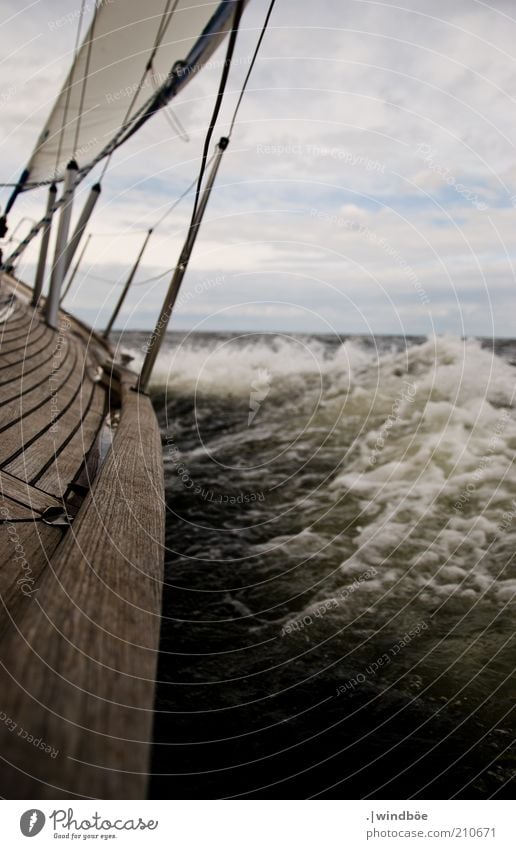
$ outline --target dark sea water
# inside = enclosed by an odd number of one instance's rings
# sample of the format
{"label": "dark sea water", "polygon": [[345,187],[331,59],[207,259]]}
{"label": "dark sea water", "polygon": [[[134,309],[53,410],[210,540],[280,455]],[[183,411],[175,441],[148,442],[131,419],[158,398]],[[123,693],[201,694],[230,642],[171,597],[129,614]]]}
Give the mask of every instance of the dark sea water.
{"label": "dark sea water", "polygon": [[[162,431],[167,507],[166,579],[151,794],[162,798],[363,798],[506,798],[514,794],[514,727],[516,480],[515,342],[434,338],[347,338],[269,334],[172,334],[159,360],[152,392]],[[145,334],[126,333],[122,343],[140,360]]]}

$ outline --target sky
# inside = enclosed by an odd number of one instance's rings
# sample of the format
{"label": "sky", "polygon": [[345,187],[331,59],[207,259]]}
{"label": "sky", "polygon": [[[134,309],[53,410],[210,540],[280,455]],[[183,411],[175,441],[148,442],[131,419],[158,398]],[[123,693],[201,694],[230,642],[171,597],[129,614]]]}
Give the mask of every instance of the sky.
{"label": "sky", "polygon": [[[278,0],[226,153],[170,327],[179,330],[252,330],[325,333],[443,334],[512,337],[516,335],[516,147],[516,3],[502,0],[401,0],[396,4],[377,0]],[[221,70],[215,60],[173,102],[171,115],[158,114],[113,157],[90,228],[92,238],[65,306],[98,328],[105,325],[148,230],[195,178]],[[0,180],[13,181],[25,165],[72,59],[80,1],[42,0],[25,4],[0,0],[1,83]],[[186,233],[193,197],[188,195],[153,234],[117,326],[146,329],[153,327]],[[269,1],[251,0],[244,15],[226,95],[213,140],[225,134]],[[17,239],[43,213],[47,194],[41,189],[21,196],[10,217],[10,234]],[[38,247],[36,239],[17,269],[20,277],[32,283]],[[83,182],[75,203],[76,218],[96,172]],[[174,130],[173,115],[187,129],[188,141]],[[2,188],[2,207],[9,191]]]}

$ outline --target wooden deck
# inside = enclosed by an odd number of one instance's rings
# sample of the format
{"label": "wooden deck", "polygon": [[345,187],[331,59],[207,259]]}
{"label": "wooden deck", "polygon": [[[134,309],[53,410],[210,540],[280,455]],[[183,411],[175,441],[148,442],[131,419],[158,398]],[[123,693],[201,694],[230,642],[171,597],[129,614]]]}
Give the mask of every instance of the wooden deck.
{"label": "wooden deck", "polygon": [[146,791],[160,617],[164,526],[163,476],[159,430],[148,398],[133,391],[134,375],[111,361],[111,351],[104,341],[79,322],[62,312],[58,331],[48,329],[39,312],[29,306],[27,288],[5,274],[0,286],[0,620],[0,794],[6,798],[142,798]]}

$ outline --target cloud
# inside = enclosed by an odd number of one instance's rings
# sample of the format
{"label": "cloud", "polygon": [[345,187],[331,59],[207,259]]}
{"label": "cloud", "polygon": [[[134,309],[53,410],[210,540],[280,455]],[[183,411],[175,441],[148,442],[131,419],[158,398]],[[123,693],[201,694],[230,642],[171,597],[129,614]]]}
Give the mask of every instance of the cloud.
{"label": "cloud", "polygon": [[[201,282],[225,273],[225,284],[206,290],[179,309],[173,327],[192,327],[203,315],[212,316],[209,326],[276,329],[320,330],[328,320],[341,332],[442,332],[514,335],[512,316],[516,167],[513,126],[516,103],[516,15],[510,2],[404,0],[395,6],[376,0],[352,0],[345,4],[284,0],[276,8],[246,94],[184,286],[187,296]],[[195,177],[220,70],[216,61],[187,87],[172,107],[191,138],[186,144],[159,114],[113,158],[91,229],[94,234],[71,304],[85,317],[103,325],[148,228]],[[64,0],[29,7],[9,21],[17,6],[4,3],[3,46],[12,56],[2,64],[2,176],[9,181],[22,169],[65,73],[76,33],[70,23],[49,33],[49,23],[70,10]],[[170,214],[149,245],[137,282],[171,268],[177,259],[189,219],[191,196]],[[268,3],[258,0],[248,7],[216,137],[225,132]],[[134,288],[120,317],[134,327],[151,327],[169,279],[164,280]],[[18,217],[40,217],[44,203],[44,191],[23,195],[15,209]],[[29,250],[20,271],[30,278],[37,253],[36,245]],[[275,310],[261,302],[278,300],[291,304]]]}

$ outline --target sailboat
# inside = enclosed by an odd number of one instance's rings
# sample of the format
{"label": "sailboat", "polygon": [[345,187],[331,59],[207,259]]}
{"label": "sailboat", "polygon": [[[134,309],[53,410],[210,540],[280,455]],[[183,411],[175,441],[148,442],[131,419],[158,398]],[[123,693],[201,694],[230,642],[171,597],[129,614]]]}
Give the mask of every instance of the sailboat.
{"label": "sailboat", "polygon": [[[13,252],[3,257],[0,296],[1,551],[0,560],[2,698],[0,708],[0,792],[4,798],[143,798],[147,792],[163,574],[165,505],[160,433],[147,388],[229,136],[220,138],[211,157],[213,131],[235,47],[246,0],[198,3],[187,0],[148,0],[143,8],[133,0],[99,0],[82,43],[78,37],[72,66],[27,164],[13,188],[2,219],[3,232],[10,224],[20,194],[38,189],[47,194],[41,217]],[[133,372],[110,340],[110,332],[134,276],[133,268],[103,335],[61,307],[63,293],[102,187],[102,178],[115,151],[183,90],[225,40],[226,48],[213,116],[206,137],[190,226],[139,375]],[[33,285],[18,278],[15,265],[32,240],[39,239],[39,257]],[[89,191],[84,208],[77,213],[73,195],[97,165],[101,173]],[[48,249],[54,232],[54,257]]]}

